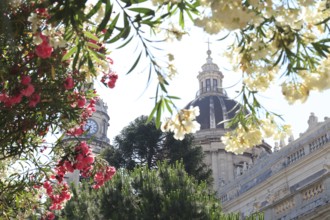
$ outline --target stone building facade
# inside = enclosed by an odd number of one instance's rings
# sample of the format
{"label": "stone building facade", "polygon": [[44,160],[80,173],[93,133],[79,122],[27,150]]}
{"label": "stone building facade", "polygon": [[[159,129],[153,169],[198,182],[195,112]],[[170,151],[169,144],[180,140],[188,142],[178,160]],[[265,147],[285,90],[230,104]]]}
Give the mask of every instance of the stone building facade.
{"label": "stone building facade", "polygon": [[291,136],[287,145],[282,141],[273,147],[264,142],[241,155],[237,155],[225,151],[225,147],[221,141],[221,136],[228,131],[226,123],[218,123],[232,118],[240,107],[239,103],[229,98],[222,88],[223,75],[216,64],[212,63],[211,51],[207,50],[207,61],[202,67],[202,71],[198,73],[199,89],[195,99],[188,103],[186,107],[197,106],[201,109],[197,120],[201,125],[201,130],[195,134],[195,144],[202,146],[205,153],[205,161],[212,169],[214,181],[213,187],[222,202],[224,212],[240,212],[242,217],[258,211],[264,212],[266,220],[271,219],[287,220],[292,219],[314,219],[319,220],[330,219],[330,119],[326,118],[321,123],[313,113],[308,120],[309,128],[295,140]]}

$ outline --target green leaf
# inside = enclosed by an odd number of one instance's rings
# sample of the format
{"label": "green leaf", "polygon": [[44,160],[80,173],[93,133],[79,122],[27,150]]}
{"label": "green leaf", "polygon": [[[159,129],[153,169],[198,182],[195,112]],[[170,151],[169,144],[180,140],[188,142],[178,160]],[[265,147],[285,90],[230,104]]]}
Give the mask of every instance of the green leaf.
{"label": "green leaf", "polygon": [[230,34],[230,31],[228,34],[221,38],[216,41],[221,41],[227,38]]}
{"label": "green leaf", "polygon": [[106,8],[105,15],[103,19],[97,29],[97,32],[99,32],[105,29],[106,26],[110,19],[112,12],[113,6],[111,4],[112,1],[108,0],[107,2],[106,0]]}
{"label": "green leaf", "polygon": [[147,8],[129,8],[130,11],[132,11],[142,14],[144,14],[144,16],[153,16],[155,15],[155,11],[151,9]]}
{"label": "green leaf", "polygon": [[162,109],[163,105],[163,100],[162,97],[157,106],[157,108],[155,122],[157,130],[160,126],[161,120]]}
{"label": "green leaf", "polygon": [[119,38],[120,40],[125,30],[124,29],[126,28],[120,28],[120,32],[114,37],[110,40],[105,42],[109,44],[110,44],[115,42],[119,40]]}
{"label": "green leaf", "polygon": [[149,115],[147,121],[147,123],[151,121],[152,120],[155,113],[158,107],[158,105],[156,104]]}
{"label": "green leaf", "polygon": [[108,28],[107,31],[104,36],[104,40],[106,41],[111,35],[116,25],[119,18],[119,14],[118,14],[111,23]]}
{"label": "green leaf", "polygon": [[182,10],[180,10],[179,20],[179,24],[183,29],[184,27],[184,15]]}
{"label": "green leaf", "polygon": [[69,59],[73,53],[75,53],[77,50],[78,49],[76,45],[75,47],[71,48],[62,58],[61,61],[65,61]]}
{"label": "green leaf", "polygon": [[89,47],[91,47],[95,49],[100,49],[100,45],[99,47],[98,45],[91,42],[87,42],[86,45]]}
{"label": "green leaf", "polygon": [[138,57],[130,69],[126,74],[128,74],[134,70],[138,63],[141,57],[142,53],[141,51]]}
{"label": "green leaf", "polygon": [[99,38],[90,32],[88,31],[83,31],[84,35],[88,38],[94,40],[98,42],[99,40]]}
{"label": "green leaf", "polygon": [[133,36],[131,36],[128,40],[124,41],[126,42],[120,46],[115,49],[118,49],[123,48],[125,46],[133,39]]}
{"label": "green leaf", "polygon": [[89,19],[98,11],[102,4],[102,1],[98,1],[98,2],[86,16],[87,19]]}
{"label": "green leaf", "polygon": [[76,54],[73,60],[72,67],[73,70],[75,70],[76,65],[78,61],[80,52],[81,50],[81,45],[77,45],[78,49]]}
{"label": "green leaf", "polygon": [[169,101],[171,103],[173,102],[167,99],[164,100],[165,104],[165,105],[168,111],[172,114],[173,113],[172,109],[169,104]]}
{"label": "green leaf", "polygon": [[164,83],[159,83],[160,86],[163,92],[164,91],[166,94],[167,92],[166,88],[164,84]]}
{"label": "green leaf", "polygon": [[167,96],[168,98],[173,99],[182,99],[180,97],[174,96]]}

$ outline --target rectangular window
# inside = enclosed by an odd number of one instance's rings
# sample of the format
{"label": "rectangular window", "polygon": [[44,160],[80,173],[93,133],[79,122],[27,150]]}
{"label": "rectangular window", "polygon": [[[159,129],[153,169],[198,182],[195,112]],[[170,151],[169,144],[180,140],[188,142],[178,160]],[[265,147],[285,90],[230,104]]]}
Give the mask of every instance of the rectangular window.
{"label": "rectangular window", "polygon": [[218,90],[217,79],[213,79],[213,90],[216,91]]}
{"label": "rectangular window", "polygon": [[206,91],[210,91],[211,89],[211,80],[210,79],[206,79]]}

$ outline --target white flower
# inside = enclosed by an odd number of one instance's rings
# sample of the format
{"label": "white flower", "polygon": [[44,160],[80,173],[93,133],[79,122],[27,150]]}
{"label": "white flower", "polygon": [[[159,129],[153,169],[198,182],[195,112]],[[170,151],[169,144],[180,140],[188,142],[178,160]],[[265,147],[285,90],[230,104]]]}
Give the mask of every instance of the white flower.
{"label": "white flower", "polygon": [[305,87],[307,86],[301,83],[294,83],[290,82],[288,83],[283,83],[282,86],[282,93],[290,104],[292,104],[298,100],[302,102],[303,103],[306,101],[309,95],[309,88]]}
{"label": "white flower", "polygon": [[37,35],[33,36],[33,43],[36,45],[38,45],[42,43],[43,41],[41,37],[40,38],[40,34],[35,34]]}
{"label": "white flower", "polygon": [[199,109],[198,107],[194,107],[187,110],[188,109],[183,109],[179,111],[177,115],[175,115],[175,117],[171,119],[167,119],[163,122],[161,126],[161,130],[164,132],[168,132],[169,131],[174,132],[174,138],[178,140],[183,140],[185,134],[193,133],[197,132],[200,128],[200,124],[195,120],[197,118],[195,117],[199,115]]}
{"label": "white flower", "polygon": [[40,21],[36,13],[30,13],[32,14],[28,17],[28,21],[32,23],[32,31],[34,34],[37,30],[41,22]]}
{"label": "white flower", "polygon": [[55,37],[51,37],[50,40],[50,45],[54,47],[55,48],[63,48],[67,46],[67,43],[62,37],[56,36]]}

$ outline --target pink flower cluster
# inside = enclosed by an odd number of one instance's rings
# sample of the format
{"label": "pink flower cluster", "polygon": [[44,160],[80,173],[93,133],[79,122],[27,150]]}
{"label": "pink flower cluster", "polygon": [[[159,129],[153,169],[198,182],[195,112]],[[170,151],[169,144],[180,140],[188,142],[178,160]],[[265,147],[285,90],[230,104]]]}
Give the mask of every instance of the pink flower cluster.
{"label": "pink flower cluster", "polygon": [[115,86],[115,84],[118,78],[118,75],[114,72],[109,71],[111,72],[109,73],[104,73],[104,74],[101,79],[101,82],[106,86],[110,88],[114,88]]}
{"label": "pink flower cluster", "polygon": [[36,46],[35,53],[36,51],[36,55],[43,59],[45,59],[51,57],[52,51],[53,53],[53,48],[50,46],[48,37],[44,35],[41,33],[37,33],[42,40],[42,41],[43,42]]}
{"label": "pink flower cluster", "polygon": [[68,98],[74,101],[72,102],[71,106],[74,107],[83,108],[83,113],[82,111],[81,117],[82,123],[76,127],[72,128],[67,131],[67,135],[72,136],[78,136],[83,135],[84,131],[85,133],[84,126],[85,124],[87,119],[92,116],[92,115],[96,110],[96,106],[95,108],[96,102],[96,98],[90,100],[87,106],[86,105],[87,100],[86,100],[85,96],[81,96],[80,94],[76,93]]}
{"label": "pink flower cluster", "polygon": [[88,105],[84,107],[83,112],[81,116],[82,120],[85,121],[90,117],[92,116],[92,115],[96,110],[96,104],[97,98],[95,98],[90,100]]}
{"label": "pink flower cluster", "polygon": [[41,219],[42,220],[54,220],[55,218],[55,214],[52,212],[47,212],[46,215],[46,217]]}
{"label": "pink flower cluster", "polygon": [[59,210],[63,208],[63,204],[71,198],[71,194],[70,194],[68,185],[65,183],[56,184],[56,188],[52,187],[55,185],[48,181],[45,181],[43,185],[43,187],[46,191],[46,193],[50,199],[51,200],[51,204],[50,209],[53,210]]}
{"label": "pink flower cluster", "polygon": [[60,183],[62,183],[67,172],[74,172],[75,169],[81,171],[81,176],[86,177],[90,176],[90,171],[92,170],[94,161],[94,156],[90,148],[85,141],[84,141],[75,147],[75,159],[73,162],[68,160],[60,160],[55,169],[56,171],[56,175],[52,177],[57,180]]}
{"label": "pink flower cluster", "polygon": [[71,102],[71,107],[73,107],[84,108],[87,101],[85,96],[84,95],[77,92],[72,93],[74,94],[69,95],[69,99],[72,103]]}
{"label": "pink flower cluster", "polygon": [[[51,179],[57,180],[57,183],[52,183],[49,181],[44,181],[43,187],[46,191],[46,193],[50,199],[51,203],[50,210],[58,210],[62,209],[65,202],[71,198],[68,185],[63,181],[65,176],[68,172],[72,172],[76,169],[80,171],[83,177],[92,177],[92,172],[93,166],[95,159],[93,154],[90,148],[87,143],[83,141],[78,144],[75,148],[75,156],[74,161],[63,159],[59,161],[55,169],[55,175],[51,176]],[[95,174],[93,179],[95,183],[92,187],[96,189],[100,188],[105,182],[110,180],[116,172],[116,168],[108,166],[106,167],[101,167],[97,173]],[[58,194],[54,193],[55,189]],[[39,186],[34,187],[38,188]]]}
{"label": "pink flower cluster", "polygon": [[116,172],[116,171],[115,167],[114,167],[108,166],[110,167],[107,167],[103,170],[98,171],[95,175],[94,178],[95,183],[92,187],[95,189],[99,189],[100,187],[104,185],[104,183],[112,178]]}
{"label": "pink flower cluster", "polygon": [[40,101],[40,97],[39,93],[36,93],[33,85],[31,82],[31,78],[30,76],[22,75],[21,78],[21,83],[20,81],[21,86],[18,88],[16,94],[12,95],[8,95],[5,90],[1,92],[3,93],[0,93],[0,102],[3,102],[6,107],[12,107],[13,105],[21,103],[23,97],[27,97],[29,101],[29,107],[35,107]]}

